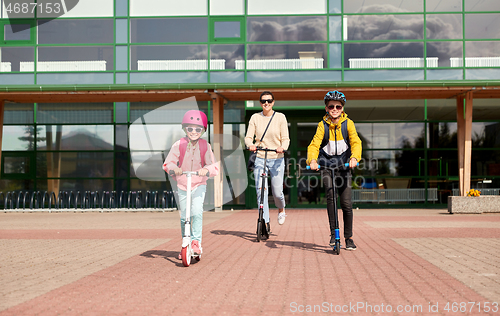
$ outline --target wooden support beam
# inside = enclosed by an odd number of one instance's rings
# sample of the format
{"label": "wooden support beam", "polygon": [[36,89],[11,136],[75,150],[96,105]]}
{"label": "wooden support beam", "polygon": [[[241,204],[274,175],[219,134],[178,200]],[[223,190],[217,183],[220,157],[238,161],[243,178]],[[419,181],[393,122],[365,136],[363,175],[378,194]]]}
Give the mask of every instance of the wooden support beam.
{"label": "wooden support beam", "polygon": [[464,108],[464,97],[465,96],[461,95],[456,97],[457,103],[456,102],[457,124],[457,139],[458,159],[459,189],[459,195],[464,197],[464,167],[465,133]]}
{"label": "wooden support beam", "polygon": [[213,133],[215,136],[213,140],[213,147],[215,159],[220,162],[219,169],[219,173],[214,179],[214,201],[215,211],[222,211],[223,201],[223,186],[225,177],[224,173],[222,140],[224,120],[224,100],[221,96],[216,94],[212,94],[213,114]]}
{"label": "wooden support beam", "polygon": [[467,92],[465,96],[465,115],[464,119],[465,125],[464,160],[464,184],[463,188],[465,196],[470,189],[471,179],[471,163],[472,135],[473,103],[473,92]]}

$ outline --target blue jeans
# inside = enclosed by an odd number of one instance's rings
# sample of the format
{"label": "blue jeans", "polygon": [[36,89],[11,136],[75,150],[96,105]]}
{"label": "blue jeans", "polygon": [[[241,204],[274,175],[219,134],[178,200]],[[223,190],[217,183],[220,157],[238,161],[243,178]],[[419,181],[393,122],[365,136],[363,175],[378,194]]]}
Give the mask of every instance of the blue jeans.
{"label": "blue jeans", "polygon": [[[277,159],[267,159],[266,166],[268,170],[268,173],[271,177],[271,183],[272,191],[276,207],[280,209],[285,208],[285,198],[283,192],[283,185],[284,173],[285,165],[284,158],[279,158]],[[264,159],[257,157],[255,161],[255,167],[254,172],[255,184],[257,195],[257,201],[258,205],[260,204],[261,192],[261,175],[263,171],[264,163]],[[266,223],[270,222],[269,221],[269,216],[268,193],[267,176],[264,182],[265,193],[264,197],[263,216]]]}
{"label": "blue jeans", "polygon": [[[190,213],[191,225],[191,240],[197,240],[201,242],[202,238],[203,212],[203,205],[205,197],[206,189],[206,185],[200,185],[191,191],[191,209]],[[180,212],[181,220],[181,231],[183,238],[185,235],[185,227],[187,196],[187,192],[179,189],[178,192],[178,198],[180,206],[181,214]]]}

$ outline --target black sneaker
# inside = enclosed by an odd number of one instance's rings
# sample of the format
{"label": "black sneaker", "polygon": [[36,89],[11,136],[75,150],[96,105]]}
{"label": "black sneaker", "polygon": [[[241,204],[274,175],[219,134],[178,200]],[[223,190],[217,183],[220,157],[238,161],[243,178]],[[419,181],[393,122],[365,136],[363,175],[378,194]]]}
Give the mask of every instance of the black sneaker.
{"label": "black sneaker", "polygon": [[265,225],[267,225],[267,230],[268,234],[271,234],[270,222],[269,222]]}
{"label": "black sneaker", "polygon": [[329,243],[330,247],[335,247],[335,243],[336,239],[335,240],[335,235],[331,235],[331,238]]}
{"label": "black sneaker", "polygon": [[345,240],[346,244],[346,250],[348,250],[352,251],[356,250],[356,246],[351,238],[349,238]]}

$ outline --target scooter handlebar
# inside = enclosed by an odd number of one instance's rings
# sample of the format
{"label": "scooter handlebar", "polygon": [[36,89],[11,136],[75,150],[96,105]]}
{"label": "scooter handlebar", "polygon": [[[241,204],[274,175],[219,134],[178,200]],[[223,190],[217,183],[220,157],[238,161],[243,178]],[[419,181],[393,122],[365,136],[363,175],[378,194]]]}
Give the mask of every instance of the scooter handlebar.
{"label": "scooter handlebar", "polygon": [[[328,167],[324,167],[322,168],[331,169],[340,169],[340,167],[334,168]],[[349,167],[349,163],[346,163],[342,166],[345,168]],[[310,166],[306,166],[307,171],[308,170],[311,170],[311,167]],[[318,168],[320,169],[323,167],[320,165],[318,165]],[[359,164],[360,163],[356,164],[359,165]]]}
{"label": "scooter handlebar", "polygon": [[[256,149],[256,151],[262,151],[273,152],[277,152],[276,149],[272,149],[264,148],[260,146],[257,146]],[[287,153],[289,152],[285,150],[284,152],[283,150],[283,153]],[[245,148],[248,150],[250,150],[250,148],[248,147]]]}
{"label": "scooter handlebar", "polygon": [[[199,171],[183,171],[182,174],[188,174],[195,175],[199,175],[198,172]],[[174,176],[175,176],[175,172],[172,170],[170,170],[169,175]],[[206,177],[210,177],[209,173],[208,175],[207,173]]]}

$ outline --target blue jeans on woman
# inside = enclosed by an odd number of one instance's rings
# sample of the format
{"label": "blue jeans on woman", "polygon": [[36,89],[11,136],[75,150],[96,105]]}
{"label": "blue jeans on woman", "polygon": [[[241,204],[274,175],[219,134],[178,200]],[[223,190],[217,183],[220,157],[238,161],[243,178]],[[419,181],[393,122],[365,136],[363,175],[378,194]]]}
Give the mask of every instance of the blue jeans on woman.
{"label": "blue jeans on woman", "polygon": [[[272,191],[276,207],[280,209],[285,208],[285,198],[283,192],[283,184],[285,164],[284,158],[279,158],[277,159],[267,159],[266,166],[268,173],[271,177],[271,183]],[[261,192],[261,175],[263,171],[264,163],[264,159],[257,157],[255,161],[254,176],[257,195],[257,203],[260,204]],[[265,193],[264,198],[263,217],[267,224],[269,220],[268,189],[267,178],[266,176],[264,183]]]}

